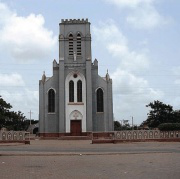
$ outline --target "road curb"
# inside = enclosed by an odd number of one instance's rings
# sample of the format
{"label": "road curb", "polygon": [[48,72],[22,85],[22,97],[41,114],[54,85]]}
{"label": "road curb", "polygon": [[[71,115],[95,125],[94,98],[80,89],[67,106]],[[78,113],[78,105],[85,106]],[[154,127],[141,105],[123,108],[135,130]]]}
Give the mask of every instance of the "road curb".
{"label": "road curb", "polygon": [[153,151],[151,152],[128,152],[112,153],[0,153],[0,156],[83,156],[98,155],[131,155],[129,154],[133,155],[148,154],[170,154],[175,152],[159,152]]}

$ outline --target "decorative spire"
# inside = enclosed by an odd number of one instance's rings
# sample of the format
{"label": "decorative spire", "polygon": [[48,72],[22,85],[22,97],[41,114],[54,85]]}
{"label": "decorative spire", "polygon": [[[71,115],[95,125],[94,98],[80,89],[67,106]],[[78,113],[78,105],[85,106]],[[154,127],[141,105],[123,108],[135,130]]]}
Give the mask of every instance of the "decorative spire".
{"label": "decorative spire", "polygon": [[54,59],[53,63],[53,67],[57,67],[58,65],[56,60]]}
{"label": "decorative spire", "polygon": [[98,66],[98,62],[96,58],[95,57],[94,64],[96,66]]}
{"label": "decorative spire", "polygon": [[45,71],[43,71],[42,80],[43,83],[45,83],[46,79]]}
{"label": "decorative spire", "polygon": [[107,68],[106,80],[107,81],[111,80],[110,79],[110,77],[108,73],[108,69]]}

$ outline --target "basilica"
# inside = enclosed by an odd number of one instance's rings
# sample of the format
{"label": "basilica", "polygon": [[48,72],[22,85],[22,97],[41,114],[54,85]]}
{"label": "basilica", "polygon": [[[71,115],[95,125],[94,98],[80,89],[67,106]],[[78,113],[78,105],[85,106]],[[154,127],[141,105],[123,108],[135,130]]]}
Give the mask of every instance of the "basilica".
{"label": "basilica", "polygon": [[84,136],[88,135],[92,132],[98,131],[99,132],[104,132],[113,131],[113,110],[112,87],[112,80],[107,72],[104,78],[98,75],[98,59],[92,60],[91,49],[91,41],[90,22],[86,19],[62,19],[59,25],[60,30],[59,37],[59,59],[53,61],[53,73],[52,77],[47,77],[44,72],[40,81],[39,79],[39,132],[40,136],[48,137],[52,136],[56,137],[63,136]]}

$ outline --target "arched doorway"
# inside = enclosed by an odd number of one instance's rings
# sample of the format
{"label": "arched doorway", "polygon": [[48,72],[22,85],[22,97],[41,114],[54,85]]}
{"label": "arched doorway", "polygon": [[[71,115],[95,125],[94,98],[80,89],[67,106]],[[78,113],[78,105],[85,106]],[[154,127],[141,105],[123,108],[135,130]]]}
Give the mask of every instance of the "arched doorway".
{"label": "arched doorway", "polygon": [[74,136],[81,136],[82,131],[81,120],[71,120],[71,135]]}
{"label": "arched doorway", "polygon": [[70,123],[70,132],[72,136],[81,136],[82,130],[82,114],[78,111],[77,110],[73,111],[70,115],[70,120],[71,118]]}

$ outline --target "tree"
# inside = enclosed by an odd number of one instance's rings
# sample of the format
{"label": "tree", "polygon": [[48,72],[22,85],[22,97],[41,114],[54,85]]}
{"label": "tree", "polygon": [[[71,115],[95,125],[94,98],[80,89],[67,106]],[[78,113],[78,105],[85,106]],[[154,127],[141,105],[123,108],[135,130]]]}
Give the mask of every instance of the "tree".
{"label": "tree", "polygon": [[132,130],[132,126],[131,128],[129,123],[125,123],[122,127],[121,131],[122,130]]}
{"label": "tree", "polygon": [[159,125],[158,128],[159,130],[164,131],[176,131],[180,130],[180,123],[163,123]]}
{"label": "tree", "polygon": [[122,126],[121,125],[119,121],[114,121],[114,130],[116,131],[120,131]]}
{"label": "tree", "polygon": [[7,102],[3,100],[1,96],[0,97],[0,118],[1,120],[5,120],[6,117],[9,116],[10,112],[9,113],[9,109],[13,108],[12,107],[9,103],[5,103]]}
{"label": "tree", "polygon": [[176,123],[180,123],[180,110],[177,110],[173,111],[173,121]]}
{"label": "tree", "polygon": [[154,128],[159,126],[160,124],[165,123],[175,123],[179,121],[180,117],[180,111],[173,111],[173,107],[170,105],[165,104],[157,100],[157,101],[152,102],[145,106],[151,108],[150,112],[146,115],[148,115],[147,120],[142,123],[145,124],[149,126],[150,127]]}
{"label": "tree", "polygon": [[129,123],[126,123],[122,125],[121,124],[119,121],[114,121],[114,131],[128,130],[132,130],[132,128],[131,128]]}
{"label": "tree", "polygon": [[13,107],[10,104],[3,100],[3,99],[0,95],[0,128],[5,127],[9,130],[24,130],[25,126],[26,126],[25,124],[26,122],[24,121],[25,117],[20,111],[16,112],[12,111],[9,110]]}

